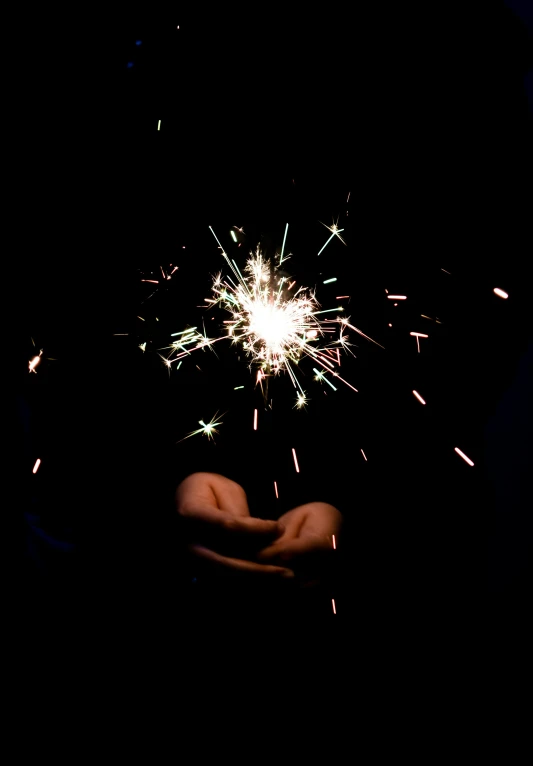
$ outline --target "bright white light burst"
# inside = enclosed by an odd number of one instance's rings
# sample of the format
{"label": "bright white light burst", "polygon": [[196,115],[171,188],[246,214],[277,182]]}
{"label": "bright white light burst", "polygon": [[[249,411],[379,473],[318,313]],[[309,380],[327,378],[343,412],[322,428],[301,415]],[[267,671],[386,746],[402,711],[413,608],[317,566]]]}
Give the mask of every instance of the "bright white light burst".
{"label": "bright white light burst", "polygon": [[230,312],[232,319],[226,323],[228,333],[234,342],[241,343],[248,356],[268,374],[276,374],[283,370],[288,370],[291,362],[297,364],[304,353],[315,356],[315,350],[309,347],[323,335],[323,330],[315,315],[319,306],[314,294],[303,287],[292,296],[286,284],[287,279],[277,275],[269,260],[265,260],[258,247],[247,263],[244,277],[240,277],[237,284],[230,280],[221,282],[219,278],[215,279],[213,289],[218,303]]}

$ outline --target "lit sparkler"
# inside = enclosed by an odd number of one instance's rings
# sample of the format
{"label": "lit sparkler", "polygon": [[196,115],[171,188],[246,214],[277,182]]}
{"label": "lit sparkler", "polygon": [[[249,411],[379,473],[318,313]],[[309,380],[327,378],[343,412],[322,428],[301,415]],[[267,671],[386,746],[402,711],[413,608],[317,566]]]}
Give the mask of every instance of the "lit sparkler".
{"label": "lit sparkler", "polygon": [[[342,305],[332,309],[321,309],[313,291],[301,286],[292,291],[295,282],[280,274],[270,261],[263,256],[259,246],[250,256],[242,272],[236,261],[228,257],[214,231],[210,227],[231,272],[224,276],[221,272],[214,278],[212,289],[214,298],[205,298],[206,306],[213,308],[217,305],[228,311],[231,318],[224,320],[226,335],[211,339],[192,328],[175,334],[176,339],[171,345],[170,364],[197,349],[209,347],[215,342],[226,338],[233,344],[240,345],[257,369],[256,381],[262,385],[265,378],[286,371],[297,391],[297,405],[300,409],[307,403],[307,397],[296,374],[296,367],[305,356],[312,359],[317,380],[326,382],[333,390],[337,390],[317,367],[338,377],[335,367],[340,365],[339,347],[349,351],[350,344],[345,333],[348,327],[373,343],[377,343],[349,322],[349,318],[322,319],[320,315],[343,311]],[[347,386],[357,391],[350,383],[339,377]],[[285,230],[284,248],[288,225]],[[339,337],[330,337],[337,332]]]}

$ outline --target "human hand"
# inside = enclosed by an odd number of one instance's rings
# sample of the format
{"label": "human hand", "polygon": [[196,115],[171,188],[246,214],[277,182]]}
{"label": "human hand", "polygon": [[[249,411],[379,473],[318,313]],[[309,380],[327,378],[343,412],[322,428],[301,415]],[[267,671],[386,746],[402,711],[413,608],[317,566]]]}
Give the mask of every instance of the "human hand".
{"label": "human hand", "polygon": [[258,553],[257,560],[265,563],[289,566],[293,569],[301,584],[306,587],[318,584],[327,572],[332,560],[333,544],[333,534],[337,539],[342,523],[342,516],[334,506],[321,502],[313,502],[297,507],[280,517],[279,521],[285,528],[281,536]]}
{"label": "human hand", "polygon": [[275,580],[281,578],[292,578],[295,574],[286,566],[267,563],[259,563],[256,559],[257,551],[271,544],[283,531],[283,527],[277,522],[250,517],[246,494],[241,486],[221,475],[210,473],[195,473],[186,478],[178,487],[176,493],[177,511],[183,523],[187,540],[187,550],[203,569],[219,575],[237,575],[253,577],[264,580]]}

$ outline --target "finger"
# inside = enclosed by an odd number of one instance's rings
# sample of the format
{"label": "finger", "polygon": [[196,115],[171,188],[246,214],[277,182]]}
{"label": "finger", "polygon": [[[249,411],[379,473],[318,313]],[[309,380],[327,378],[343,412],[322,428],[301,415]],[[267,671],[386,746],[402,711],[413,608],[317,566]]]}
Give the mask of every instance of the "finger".
{"label": "finger", "polygon": [[235,482],[221,475],[204,472],[198,472],[190,475],[182,481],[177,490],[176,497],[178,509],[181,514],[183,508],[190,506],[204,505],[222,510],[240,517],[250,516],[246,495],[243,488]]}
{"label": "finger", "polygon": [[280,540],[265,548],[257,554],[257,559],[264,562],[271,561],[289,561],[295,558],[309,557],[329,553],[332,549],[330,541],[324,537],[305,537],[296,539],[284,541]]}
{"label": "finger", "polygon": [[305,515],[298,512],[290,511],[282,516],[278,521],[285,529],[277,542],[281,543],[291,539],[298,538],[303,525],[305,521]]}
{"label": "finger", "polygon": [[272,565],[263,565],[253,562],[224,556],[200,545],[191,545],[189,548],[190,553],[211,563],[212,564],[232,572],[251,575],[259,577],[278,577],[290,579],[294,577],[294,572],[290,569]]}
{"label": "finger", "polygon": [[250,517],[238,517],[226,512],[206,506],[192,506],[181,510],[182,517],[193,522],[198,522],[206,525],[210,529],[230,534],[261,538],[277,537],[282,531],[282,527],[278,522]]}

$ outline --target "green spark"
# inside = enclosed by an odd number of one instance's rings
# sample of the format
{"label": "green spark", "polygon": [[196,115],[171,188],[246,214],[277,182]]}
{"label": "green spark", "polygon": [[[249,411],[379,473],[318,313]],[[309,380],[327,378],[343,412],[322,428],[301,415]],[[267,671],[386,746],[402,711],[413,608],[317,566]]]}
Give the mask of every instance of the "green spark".
{"label": "green spark", "polygon": [[187,328],[189,329],[183,331],[171,334],[171,337],[173,337],[189,333],[197,329],[197,327],[193,327],[191,328]]}
{"label": "green spark", "polygon": [[337,278],[332,278],[323,282],[323,284],[327,284],[329,283],[336,282],[337,280]]}
{"label": "green spark", "polygon": [[331,384],[329,380],[325,377],[324,373],[320,371],[315,368],[313,368],[313,370],[316,374],[318,380],[326,382],[335,392],[337,390],[336,387]]}
{"label": "green spark", "polygon": [[286,238],[289,224],[287,222],[282,246],[281,256],[280,257],[280,261],[279,265],[281,266],[281,265],[283,261],[283,256]]}
{"label": "green spark", "polygon": [[313,315],[338,311],[344,311],[344,307],[340,306],[339,307],[327,310],[317,311],[319,312],[313,312]]}

